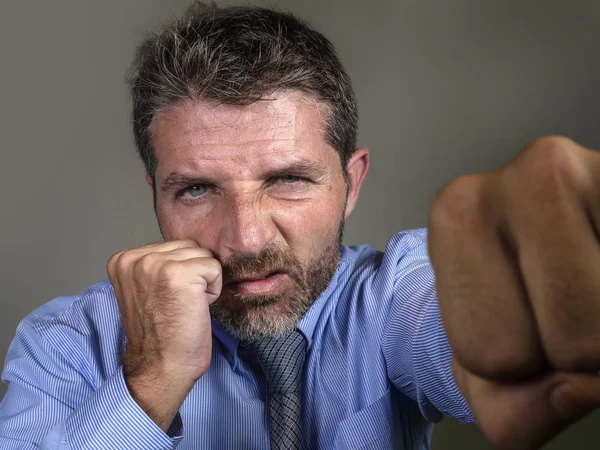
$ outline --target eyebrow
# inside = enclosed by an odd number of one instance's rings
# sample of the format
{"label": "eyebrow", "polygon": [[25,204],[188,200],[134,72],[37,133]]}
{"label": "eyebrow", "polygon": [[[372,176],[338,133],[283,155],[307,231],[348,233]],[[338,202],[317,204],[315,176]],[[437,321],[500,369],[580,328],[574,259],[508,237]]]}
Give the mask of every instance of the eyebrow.
{"label": "eyebrow", "polygon": [[[276,178],[286,176],[296,176],[313,179],[318,182],[327,177],[328,171],[321,164],[308,160],[300,160],[279,168],[270,169],[262,174],[262,178]],[[168,193],[175,189],[195,185],[217,184],[214,180],[210,178],[186,175],[174,172],[165,178],[160,189],[162,193]]]}
{"label": "eyebrow", "polygon": [[266,178],[275,178],[290,175],[314,179],[315,181],[319,181],[326,177],[328,172],[321,164],[307,160],[301,160],[283,167],[267,170],[263,177]]}

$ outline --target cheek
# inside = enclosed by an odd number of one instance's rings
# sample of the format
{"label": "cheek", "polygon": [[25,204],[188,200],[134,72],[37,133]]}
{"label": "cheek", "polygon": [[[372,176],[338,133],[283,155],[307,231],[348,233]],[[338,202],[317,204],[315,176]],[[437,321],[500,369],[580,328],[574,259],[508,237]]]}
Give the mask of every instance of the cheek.
{"label": "cheek", "polygon": [[163,234],[166,240],[175,240],[192,239],[198,242],[205,247],[210,248],[207,236],[210,236],[215,231],[211,229],[211,225],[219,222],[216,220],[210,219],[211,215],[207,215],[204,211],[199,208],[188,207],[166,202],[157,205],[157,214],[159,223]]}
{"label": "cheek", "polygon": [[329,198],[327,199],[316,199],[305,202],[287,205],[279,209],[273,217],[281,235],[289,246],[293,248],[298,256],[303,258],[310,257],[314,249],[321,247],[333,238],[337,238],[343,210],[343,201],[339,199]]}

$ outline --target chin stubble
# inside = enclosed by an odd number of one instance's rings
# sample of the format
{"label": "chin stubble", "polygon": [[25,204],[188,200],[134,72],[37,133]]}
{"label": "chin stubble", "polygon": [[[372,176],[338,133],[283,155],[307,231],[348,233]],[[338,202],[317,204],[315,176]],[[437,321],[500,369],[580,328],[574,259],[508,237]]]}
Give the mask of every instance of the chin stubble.
{"label": "chin stubble", "polygon": [[290,269],[291,287],[281,294],[269,296],[243,296],[238,294],[226,296],[218,299],[210,307],[211,315],[230,333],[245,341],[254,341],[266,336],[277,337],[291,332],[330,283],[338,267],[341,248],[343,226],[339,231],[336,241],[325,247],[318,257],[312,259],[304,268],[294,256],[280,249],[269,249],[266,255],[262,255],[251,261],[240,259],[222,262],[225,271],[243,271],[246,265],[253,266],[253,269],[264,266],[265,261],[277,260],[286,262],[285,267]]}

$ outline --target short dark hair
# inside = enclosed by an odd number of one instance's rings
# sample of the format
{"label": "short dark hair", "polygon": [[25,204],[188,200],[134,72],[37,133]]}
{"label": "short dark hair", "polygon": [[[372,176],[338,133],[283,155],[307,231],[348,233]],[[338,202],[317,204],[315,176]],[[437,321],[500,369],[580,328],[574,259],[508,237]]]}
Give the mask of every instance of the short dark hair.
{"label": "short dark hair", "polygon": [[150,127],[157,112],[189,100],[208,100],[228,104],[248,105],[271,94],[291,90],[301,91],[325,105],[324,139],[339,153],[344,175],[349,158],[356,149],[358,117],[355,95],[350,80],[331,42],[304,22],[291,14],[255,6],[220,7],[213,3],[194,2],[182,17],[150,35],[138,46],[135,58],[128,74],[133,103],[132,117],[135,145],[149,175],[154,176],[158,161],[153,148]]}

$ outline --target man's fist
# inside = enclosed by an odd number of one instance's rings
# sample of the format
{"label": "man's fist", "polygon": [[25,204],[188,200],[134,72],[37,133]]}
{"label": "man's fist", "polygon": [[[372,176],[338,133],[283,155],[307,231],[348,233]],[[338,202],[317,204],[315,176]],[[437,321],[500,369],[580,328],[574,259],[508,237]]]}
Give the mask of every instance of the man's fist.
{"label": "man's fist", "polygon": [[429,251],[436,275],[437,290],[443,319],[455,359],[455,376],[484,431],[496,446],[507,448],[535,448],[584,412],[600,406],[600,378],[589,374],[600,370],[600,226],[600,155],[562,137],[548,137],[534,142],[505,167],[486,174],[460,177],[444,187],[434,200],[429,221]]}
{"label": "man's fist", "polygon": [[[165,242],[114,254],[108,262],[107,269],[119,306],[127,339],[123,368],[128,385],[133,397],[161,426],[168,426],[177,410],[195,383],[209,368],[212,350],[212,336],[209,306],[220,295],[222,284],[222,272],[220,263],[214,258],[211,252],[198,246],[196,242],[189,240]],[[172,404],[168,411],[161,412],[156,409],[168,405],[170,400]],[[177,391],[167,392],[168,385]]]}

